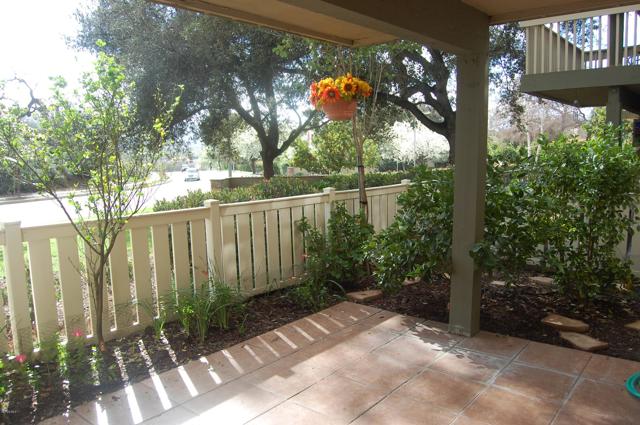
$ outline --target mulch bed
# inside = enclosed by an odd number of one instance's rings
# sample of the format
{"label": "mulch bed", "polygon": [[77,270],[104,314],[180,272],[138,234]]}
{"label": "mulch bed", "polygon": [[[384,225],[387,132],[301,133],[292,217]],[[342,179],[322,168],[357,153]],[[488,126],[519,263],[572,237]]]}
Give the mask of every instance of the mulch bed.
{"label": "mulch bed", "polygon": [[[545,343],[569,347],[570,345],[560,338],[558,332],[539,321],[551,312],[584,321],[590,325],[588,335],[605,342],[609,343],[609,348],[598,353],[640,362],[640,331],[625,328],[625,325],[640,319],[640,294],[624,296],[616,295],[586,303],[582,303],[560,294],[555,290],[523,280],[519,285],[508,287],[490,285],[486,279],[482,287],[481,316],[480,326],[482,330],[518,337]],[[387,310],[444,323],[448,323],[449,279],[441,278],[427,283],[422,282],[402,289],[398,294],[368,303]]]}
{"label": "mulch bed", "polygon": [[[285,289],[252,298],[249,302],[246,310],[247,316],[243,326],[233,322],[230,330],[224,331],[213,329],[205,342],[200,344],[195,338],[188,338],[176,323],[168,324],[164,332],[171,348],[175,353],[175,361],[170,357],[167,345],[158,339],[149,328],[145,333],[130,336],[122,339],[109,341],[102,366],[98,367],[100,378],[100,385],[92,385],[82,378],[65,384],[53,364],[38,364],[33,368],[39,376],[29,379],[27,375],[14,373],[10,378],[12,385],[0,419],[0,423],[14,424],[35,423],[45,418],[60,414],[71,407],[96,399],[98,395],[123,388],[127,382],[137,382],[149,378],[149,358],[157,374],[200,357],[205,356],[311,314],[311,310],[303,308],[292,300]],[[124,379],[116,361],[116,351],[124,363],[128,380]],[[141,354],[140,340],[148,354],[148,360]]]}

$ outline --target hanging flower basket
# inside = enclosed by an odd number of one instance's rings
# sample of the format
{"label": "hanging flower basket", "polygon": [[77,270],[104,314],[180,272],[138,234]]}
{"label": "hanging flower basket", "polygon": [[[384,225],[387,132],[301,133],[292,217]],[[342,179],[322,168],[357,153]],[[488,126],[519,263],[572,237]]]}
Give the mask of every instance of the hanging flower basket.
{"label": "hanging flower basket", "polygon": [[329,119],[337,121],[342,120],[348,120],[352,118],[356,111],[357,105],[357,101],[369,97],[372,93],[372,89],[368,83],[348,73],[335,79],[331,78],[326,78],[311,84],[310,91],[311,89],[310,101],[315,108],[323,110]]}
{"label": "hanging flower basket", "polygon": [[332,103],[326,103],[321,106],[323,111],[329,119],[333,121],[337,121],[350,120],[356,112],[357,107],[357,103],[355,100],[347,101],[343,100],[339,100]]}

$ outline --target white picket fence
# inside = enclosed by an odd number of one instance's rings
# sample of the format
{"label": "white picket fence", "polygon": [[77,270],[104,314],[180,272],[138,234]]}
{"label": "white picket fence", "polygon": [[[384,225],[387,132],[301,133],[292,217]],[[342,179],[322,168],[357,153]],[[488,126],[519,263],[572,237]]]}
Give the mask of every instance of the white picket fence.
{"label": "white picket fence", "polygon": [[[110,323],[110,329],[104,334],[106,339],[122,337],[140,330],[149,324],[162,306],[162,300],[183,290],[194,289],[207,282],[211,269],[227,284],[239,289],[244,296],[252,296],[295,282],[293,278],[303,273],[305,247],[303,236],[296,226],[304,217],[323,232],[335,202],[344,202],[350,212],[358,211],[358,190],[338,191],[328,187],[323,193],[248,202],[221,204],[214,200],[205,202],[205,207],[140,215],[131,219],[117,241],[109,262],[107,296],[105,300],[104,324]],[[0,248],[3,252],[6,292],[0,303],[5,314],[0,314],[0,352],[30,353],[44,342],[79,331],[90,338],[93,333],[95,310],[81,271],[89,262],[84,248],[70,223],[28,227],[21,227],[19,223],[0,223]],[[367,189],[369,205],[369,219],[376,231],[386,228],[393,220],[396,213],[398,195],[406,190],[409,180],[400,184]]]}

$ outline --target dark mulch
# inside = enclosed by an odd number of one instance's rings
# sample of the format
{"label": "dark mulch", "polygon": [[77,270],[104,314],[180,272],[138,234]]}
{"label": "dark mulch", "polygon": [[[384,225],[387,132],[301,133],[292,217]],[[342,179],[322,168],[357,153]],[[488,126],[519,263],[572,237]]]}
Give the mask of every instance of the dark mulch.
{"label": "dark mulch", "polygon": [[[207,355],[301,318],[313,312],[293,302],[286,289],[252,298],[247,304],[245,324],[233,323],[230,329],[225,332],[214,328],[204,343],[199,343],[196,339],[187,337],[176,323],[168,324],[164,332],[168,340],[167,344],[159,340],[150,329],[144,333],[108,342],[102,363],[96,367],[100,377],[100,385],[94,385],[86,381],[86,376],[91,376],[91,368],[73,373],[71,382],[64,382],[53,364],[38,363],[27,373],[13,372],[9,379],[12,383],[0,420],[0,423],[16,424],[35,423],[45,418],[57,415],[72,407],[95,398],[99,395],[123,388],[127,382],[138,382],[149,377],[148,359],[158,373]],[[116,353],[123,359],[128,380],[124,378],[116,360]],[[141,344],[148,354],[147,361],[141,353]],[[175,361],[169,354],[168,345],[175,353]]]}
{"label": "dark mulch", "polygon": [[[636,295],[616,295],[597,300],[590,303],[581,303],[547,288],[524,281],[520,284],[509,287],[496,287],[485,281],[482,288],[481,327],[484,330],[550,344],[565,346],[570,346],[561,339],[556,331],[542,324],[540,320],[551,312],[582,320],[590,325],[588,335],[609,343],[609,348],[599,353],[636,361],[640,361],[640,332],[625,327],[624,325],[640,319],[640,297]],[[369,304],[388,310],[404,314],[446,323],[448,322],[449,283],[447,279],[441,278],[428,283],[422,282],[416,285],[403,288],[398,294],[375,301]]]}

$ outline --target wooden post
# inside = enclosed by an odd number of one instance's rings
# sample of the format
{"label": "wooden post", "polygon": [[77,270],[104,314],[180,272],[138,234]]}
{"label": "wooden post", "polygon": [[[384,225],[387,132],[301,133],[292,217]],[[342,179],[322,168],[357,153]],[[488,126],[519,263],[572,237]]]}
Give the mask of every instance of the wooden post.
{"label": "wooden post", "polygon": [[484,50],[458,55],[457,70],[457,97],[454,190],[452,265],[449,330],[453,333],[469,336],[479,332],[480,303],[480,274],[470,255],[471,247],[482,239],[484,230],[485,185],[486,177],[488,88],[488,24],[484,39]]}
{"label": "wooden post", "polygon": [[5,270],[7,282],[7,291],[10,314],[10,320],[13,337],[14,350],[15,354],[27,354],[31,353],[33,349],[32,330],[30,312],[28,297],[28,291],[25,270],[24,253],[20,222],[4,223],[5,239]]}
{"label": "wooden post", "polygon": [[323,192],[327,195],[324,202],[324,213],[325,225],[324,223],[325,234],[328,234],[329,225],[329,221],[333,209],[333,205],[335,201],[335,188],[331,187],[323,188]]}

